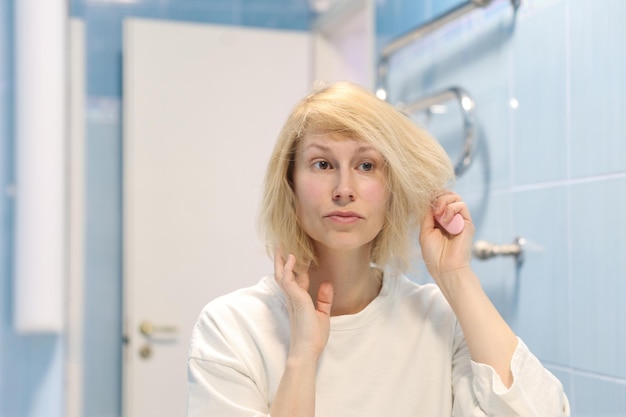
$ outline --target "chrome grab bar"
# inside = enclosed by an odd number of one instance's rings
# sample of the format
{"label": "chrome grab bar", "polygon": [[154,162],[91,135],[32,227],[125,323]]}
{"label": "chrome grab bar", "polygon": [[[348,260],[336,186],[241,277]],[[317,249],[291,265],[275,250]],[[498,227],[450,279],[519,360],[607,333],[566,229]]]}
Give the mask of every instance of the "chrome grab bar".
{"label": "chrome grab bar", "polygon": [[[490,4],[493,0],[471,0],[452,9],[448,12],[392,40],[383,48],[378,61],[377,73],[378,79],[378,84],[376,94],[381,100],[388,100],[387,82],[389,59],[397,52],[412,43],[422,38],[446,25],[451,22],[467,14],[477,8],[484,8]],[[511,0],[512,5],[516,10],[521,0]]]}
{"label": "chrome grab bar", "polygon": [[472,162],[476,131],[474,114],[475,102],[471,96],[463,89],[459,87],[453,87],[446,90],[440,91],[407,104],[398,104],[397,107],[406,114],[410,114],[420,111],[430,111],[430,107],[455,99],[458,101],[463,115],[463,123],[464,139],[462,152],[454,167],[455,174],[458,178],[468,169]]}

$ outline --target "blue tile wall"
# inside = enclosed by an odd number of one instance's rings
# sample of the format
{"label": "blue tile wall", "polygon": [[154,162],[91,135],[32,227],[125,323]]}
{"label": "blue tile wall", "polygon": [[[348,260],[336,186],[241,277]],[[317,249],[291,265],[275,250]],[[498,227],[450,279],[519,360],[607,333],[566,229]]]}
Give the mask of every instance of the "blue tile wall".
{"label": "blue tile wall", "polygon": [[[626,130],[626,97],[624,93],[624,74],[626,74],[626,56],[623,42],[624,36],[623,22],[626,18],[626,3],[619,0],[607,0],[602,2],[602,6],[581,0],[571,0],[570,8],[571,44],[569,48],[571,59],[570,71],[571,75],[571,121],[572,175],[578,177],[626,171],[626,141],[614,140]],[[593,79],[593,88],[589,85]]]}
{"label": "blue tile wall", "polygon": [[466,1],[452,0],[431,0],[432,3],[431,8],[433,17],[435,18],[443,14],[456,7],[460,4]]}
{"label": "blue tile wall", "polygon": [[[570,292],[568,244],[568,188],[563,185],[557,185],[513,192],[513,233],[517,236],[523,236],[526,241],[525,248],[526,252],[518,276],[519,284],[516,296],[516,307],[508,320],[510,324],[540,358],[552,364],[570,367],[570,317],[569,312]],[[548,203],[551,215],[545,215]]]}
{"label": "blue tile wall", "polygon": [[577,343],[572,344],[573,365],[577,368],[596,371],[604,375],[608,375],[626,380],[626,303],[624,303],[626,292],[626,242],[623,237],[626,226],[626,218],[620,215],[626,210],[626,177],[619,178],[602,178],[580,184],[571,185],[571,205],[572,237],[572,294],[572,304],[577,307],[572,310],[572,321]]}
{"label": "blue tile wall", "polygon": [[174,4],[168,2],[163,8],[163,15],[168,17],[168,19],[179,21],[202,23],[210,22],[216,24],[233,24],[240,21],[241,17],[233,9],[229,3],[212,5],[208,8],[206,3],[198,2],[179,2]]}
{"label": "blue tile wall", "polygon": [[376,41],[377,49],[380,50],[383,45],[392,39],[404,33],[412,28],[429,16],[428,7],[428,1],[424,2],[417,1],[409,2],[401,0],[376,1]]}
{"label": "blue tile wall", "polygon": [[[486,199],[481,196],[477,198],[478,194],[468,193],[462,195],[467,196],[467,203],[473,217],[476,221],[476,238],[492,242],[512,243],[515,235],[512,224],[513,194],[507,190],[492,191]],[[514,258],[494,258],[491,263],[474,260],[472,267],[480,277],[485,290],[505,319],[510,320],[514,317],[517,311],[516,307],[519,302],[518,288],[520,284],[520,279],[516,270]]]}
{"label": "blue tile wall", "polygon": [[[477,102],[476,114],[480,130],[474,161],[467,174],[458,179],[454,189],[465,197],[477,226],[476,238],[509,244],[517,235],[527,238],[523,263],[517,267],[511,258],[472,262],[489,296],[511,326],[563,383],[571,402],[573,416],[626,416],[626,267],[626,224],[621,215],[626,209],[626,143],[624,139],[626,107],[626,26],[626,3],[619,0],[589,2],[582,0],[524,0],[514,15],[508,1],[495,1],[486,9],[472,13],[399,52],[392,60],[389,83],[392,101],[407,101],[456,84],[468,90]],[[455,122],[452,114],[428,126],[448,150],[462,129],[446,125]],[[421,24],[462,1],[431,0],[424,3]],[[390,12],[391,0],[379,4],[377,20],[385,28],[393,27],[398,11]],[[388,32],[378,34],[384,41]]]}
{"label": "blue tile wall", "polygon": [[576,394],[573,400],[573,407],[575,411],[574,417],[620,417],[626,415],[626,385],[622,381],[586,373],[584,374],[576,374],[573,378]]}
{"label": "blue tile wall", "polygon": [[89,324],[85,327],[84,360],[84,411],[86,416],[115,416],[120,414],[121,395],[120,388],[121,376],[122,342],[121,336],[122,322],[121,312],[122,308],[122,256],[122,228],[121,215],[122,211],[121,190],[122,185],[121,152],[122,147],[121,136],[120,107],[118,98],[99,98],[88,99],[87,125],[88,149],[86,157],[86,198],[85,277],[85,290],[84,321]]}
{"label": "blue tile wall", "polygon": [[515,184],[523,184],[562,180],[567,177],[567,138],[566,134],[567,98],[566,94],[567,80],[567,56],[566,5],[562,2],[539,12],[521,14],[513,43],[512,86],[512,97],[517,101],[518,106],[513,113],[513,148],[514,160],[523,162],[516,163],[513,170],[513,179]]}

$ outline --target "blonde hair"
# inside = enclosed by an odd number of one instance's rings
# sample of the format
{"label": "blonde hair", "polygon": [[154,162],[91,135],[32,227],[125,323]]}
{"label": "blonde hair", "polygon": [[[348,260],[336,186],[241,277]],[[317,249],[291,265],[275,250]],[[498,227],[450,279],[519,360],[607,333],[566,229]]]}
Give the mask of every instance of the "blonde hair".
{"label": "blonde hair", "polygon": [[391,267],[402,272],[406,271],[411,261],[411,255],[416,253],[416,237],[422,219],[436,195],[444,190],[454,177],[453,167],[447,154],[434,138],[391,105],[379,99],[367,90],[352,83],[342,82],[328,86],[309,95],[296,105],[283,127],[271,156],[267,170],[259,223],[269,251],[279,246],[284,254],[293,253],[298,261],[296,270],[317,261],[311,238],[300,227],[295,211],[296,204],[292,178],[295,158],[299,143],[305,134],[331,134],[335,137],[349,137],[365,141],[379,151],[385,160],[389,199],[385,224],[372,243],[371,261],[381,267]]}

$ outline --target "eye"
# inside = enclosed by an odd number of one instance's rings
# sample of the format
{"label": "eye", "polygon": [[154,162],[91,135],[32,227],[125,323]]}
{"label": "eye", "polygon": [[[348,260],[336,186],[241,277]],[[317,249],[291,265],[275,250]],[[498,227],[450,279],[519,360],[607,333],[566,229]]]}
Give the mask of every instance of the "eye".
{"label": "eye", "polygon": [[313,166],[321,170],[325,170],[330,168],[330,166],[328,162],[323,160],[321,160],[313,163]]}
{"label": "eye", "polygon": [[370,162],[364,162],[359,165],[359,169],[363,171],[370,171],[374,168],[374,164]]}

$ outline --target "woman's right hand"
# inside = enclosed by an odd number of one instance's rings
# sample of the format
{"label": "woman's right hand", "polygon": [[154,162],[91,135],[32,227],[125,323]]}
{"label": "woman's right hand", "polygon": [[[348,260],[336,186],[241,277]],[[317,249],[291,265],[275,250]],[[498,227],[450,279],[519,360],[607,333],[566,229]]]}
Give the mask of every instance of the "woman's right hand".
{"label": "woman's right hand", "polygon": [[309,291],[309,276],[306,270],[299,273],[294,272],[296,260],[294,255],[288,254],[286,261],[281,252],[277,251],[274,259],[275,279],[286,295],[288,311],[291,327],[290,357],[305,358],[312,358],[317,361],[326,345],[330,331],[330,315],[333,298],[333,292],[332,283],[324,282],[320,285],[315,305]]}

